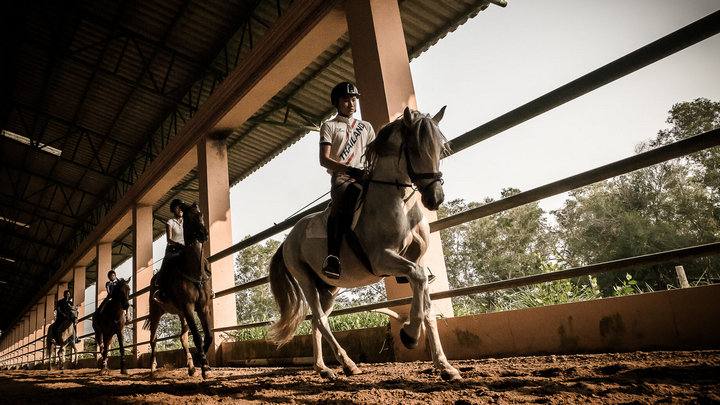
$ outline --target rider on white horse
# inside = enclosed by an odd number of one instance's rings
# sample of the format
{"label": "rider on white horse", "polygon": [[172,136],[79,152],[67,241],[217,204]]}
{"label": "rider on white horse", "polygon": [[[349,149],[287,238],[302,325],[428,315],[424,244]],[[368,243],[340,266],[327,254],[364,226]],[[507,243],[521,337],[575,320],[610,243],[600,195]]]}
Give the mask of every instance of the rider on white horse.
{"label": "rider on white horse", "polygon": [[331,175],[331,211],[327,227],[327,242],[328,254],[323,265],[323,273],[330,278],[337,279],[341,276],[340,250],[343,237],[350,229],[355,205],[362,191],[360,183],[365,176],[363,155],[366,147],[375,137],[375,133],[370,123],[352,117],[356,110],[356,104],[360,94],[355,86],[348,82],[341,82],[332,89],[330,97],[332,105],[337,109],[336,117],[324,123],[320,129],[320,149],[319,158],[321,166],[325,167]]}
{"label": "rider on white horse", "polygon": [[72,321],[77,343],[80,341],[77,337],[77,317],[73,313],[74,306],[73,299],[69,290],[65,290],[63,293],[63,298],[57,301],[55,305],[56,315],[56,319],[67,319]]}

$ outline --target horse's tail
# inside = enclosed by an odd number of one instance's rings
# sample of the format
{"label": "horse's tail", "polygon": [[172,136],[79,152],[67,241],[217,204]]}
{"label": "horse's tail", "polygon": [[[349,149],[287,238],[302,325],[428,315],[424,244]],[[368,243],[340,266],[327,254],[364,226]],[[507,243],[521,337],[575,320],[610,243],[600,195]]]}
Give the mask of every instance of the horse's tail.
{"label": "horse's tail", "polygon": [[301,290],[296,279],[290,274],[285,264],[283,256],[283,245],[281,244],[277,251],[273,256],[270,264],[269,275],[271,291],[278,306],[280,314],[280,319],[272,323],[268,331],[268,338],[279,347],[289,342],[293,337],[299,325],[305,318],[305,307]]}

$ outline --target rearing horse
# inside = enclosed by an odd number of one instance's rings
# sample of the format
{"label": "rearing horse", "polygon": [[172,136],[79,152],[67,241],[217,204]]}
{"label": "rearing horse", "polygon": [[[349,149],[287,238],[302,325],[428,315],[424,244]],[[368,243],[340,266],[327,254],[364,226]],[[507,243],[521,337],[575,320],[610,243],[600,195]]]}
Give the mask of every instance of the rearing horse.
{"label": "rearing horse", "polygon": [[[360,370],[333,336],[327,319],[332,310],[335,296],[339,288],[352,288],[376,283],[386,276],[397,276],[409,279],[413,294],[409,318],[400,331],[400,340],[408,348],[416,348],[424,325],[434,365],[444,380],[461,380],[460,373],[448,362],[441,345],[424,270],[418,263],[429,245],[430,232],[429,225],[423,214],[420,203],[431,210],[437,210],[444,198],[439,162],[446,149],[446,140],[437,125],[444,113],[444,108],[433,118],[406,108],[401,118],[384,126],[366,150],[370,178],[365,195],[365,201],[354,231],[369,260],[370,269],[343,243],[340,256],[343,267],[342,276],[337,280],[326,277],[321,270],[326,253],[326,239],[307,237],[307,231],[315,217],[328,213],[312,214],[302,219],[296,224],[271,260],[270,269],[270,283],[272,292],[280,312],[280,319],[270,326],[269,338],[280,346],[291,340],[298,326],[305,318],[304,299],[312,312],[312,325],[314,368],[323,378],[335,378],[336,374],[323,363],[321,338],[326,340],[346,375],[359,374]],[[421,196],[413,190],[413,184]]]}
{"label": "rearing horse", "polygon": [[108,351],[113,335],[117,336],[120,354],[120,358],[121,374],[127,374],[127,370],[125,366],[123,332],[125,325],[125,316],[124,312],[129,308],[129,297],[130,291],[129,282],[131,278],[127,280],[120,278],[118,283],[113,289],[111,295],[106,298],[101,310],[96,311],[92,316],[92,325],[95,335],[95,340],[101,357],[98,360],[98,364],[101,368],[101,374],[109,373],[108,364]]}
{"label": "rearing horse", "polygon": [[[204,224],[198,205],[195,203],[191,205],[182,205],[183,215],[183,233],[185,245],[180,255],[165,259],[163,274],[159,273],[153,276],[149,297],[149,318],[144,322],[143,329],[150,329],[151,363],[151,374],[155,372],[157,367],[156,354],[156,333],[161,316],[165,313],[178,315],[181,323],[181,342],[186,354],[189,376],[195,375],[195,368],[188,344],[188,329],[192,333],[197,361],[201,367],[203,379],[207,377],[210,370],[206,355],[212,343],[212,334],[209,323],[212,301],[212,293],[208,263],[204,255],[203,244],[208,238],[208,232]],[[155,279],[161,274],[160,286],[167,298],[160,302],[153,299],[157,289]],[[192,312],[197,313],[203,330],[203,336],[199,331]]]}

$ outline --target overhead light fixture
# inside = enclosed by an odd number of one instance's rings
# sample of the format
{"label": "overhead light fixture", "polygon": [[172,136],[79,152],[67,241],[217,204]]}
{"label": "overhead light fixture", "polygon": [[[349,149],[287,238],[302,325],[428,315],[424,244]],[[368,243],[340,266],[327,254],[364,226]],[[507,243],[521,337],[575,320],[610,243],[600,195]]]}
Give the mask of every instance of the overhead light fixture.
{"label": "overhead light fixture", "polygon": [[28,228],[30,227],[29,225],[20,221],[15,220],[0,216],[0,221],[8,222],[17,226]]}
{"label": "overhead light fixture", "polygon": [[15,263],[15,259],[10,258],[2,256],[0,256],[0,260],[4,260],[10,262]]}
{"label": "overhead light fixture", "polygon": [[34,144],[28,137],[6,130],[2,130],[2,135],[6,137],[27,145],[39,147],[38,148],[43,151],[57,156],[61,156],[62,151],[58,149],[51,146],[40,143]]}

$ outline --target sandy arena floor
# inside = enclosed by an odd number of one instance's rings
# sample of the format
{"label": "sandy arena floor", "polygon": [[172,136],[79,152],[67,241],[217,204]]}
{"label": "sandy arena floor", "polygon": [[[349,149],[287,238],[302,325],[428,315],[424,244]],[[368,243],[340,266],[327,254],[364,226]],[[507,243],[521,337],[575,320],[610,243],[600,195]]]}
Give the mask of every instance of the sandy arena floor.
{"label": "sandy arena floor", "polygon": [[442,381],[427,362],[373,364],[361,365],[365,374],[347,378],[343,376],[332,382],[323,380],[309,368],[217,368],[208,380],[187,376],[185,369],[161,369],[152,380],[145,369],[132,369],[127,377],[115,370],[108,376],[99,376],[97,370],[86,369],[59,371],[0,371],[0,403],[86,404],[95,403],[147,403],[192,404],[294,402],[309,403],[453,403],[457,404],[486,403],[720,403],[720,351],[697,352],[640,352],[616,354],[524,357],[451,362],[463,372],[464,381],[450,384]]}

